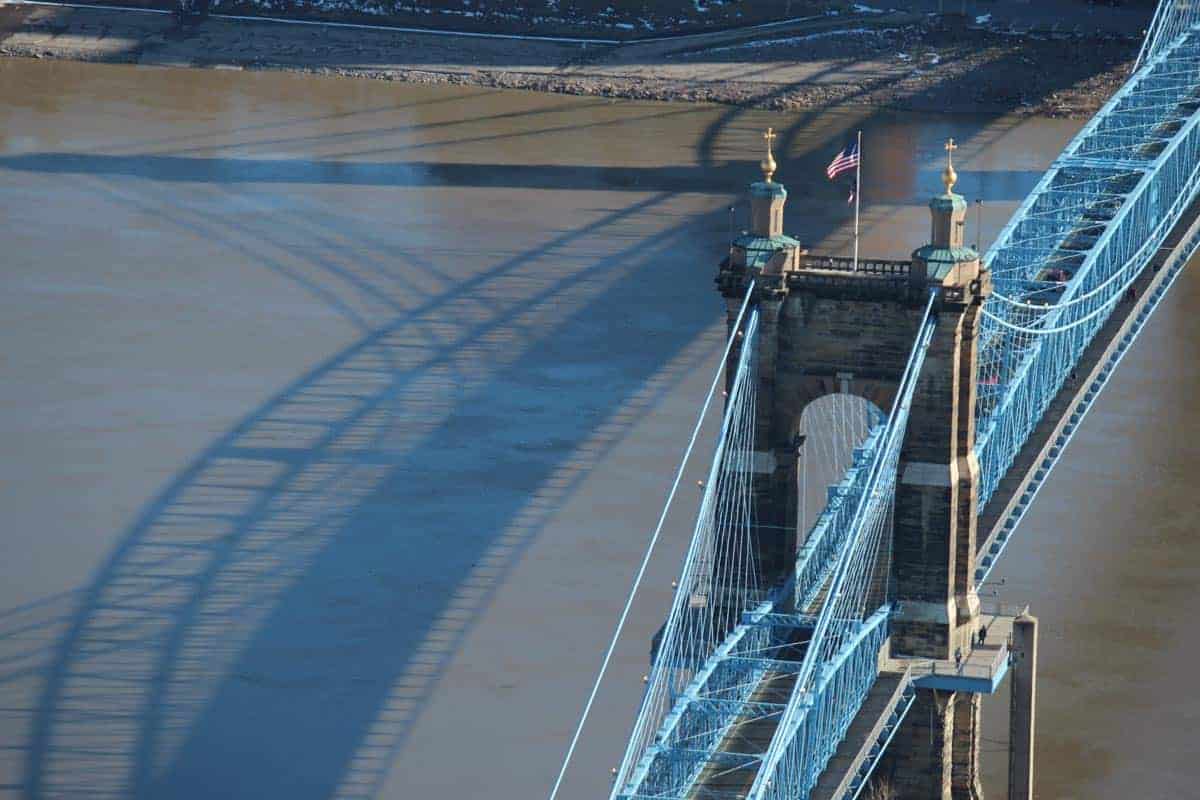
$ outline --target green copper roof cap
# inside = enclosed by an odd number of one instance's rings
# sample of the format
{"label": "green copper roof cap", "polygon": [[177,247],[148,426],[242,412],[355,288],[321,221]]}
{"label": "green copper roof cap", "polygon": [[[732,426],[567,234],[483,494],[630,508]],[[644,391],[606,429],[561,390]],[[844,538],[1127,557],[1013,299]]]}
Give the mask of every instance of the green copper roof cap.
{"label": "green copper roof cap", "polygon": [[950,192],[951,193],[936,196],[931,199],[929,203],[930,208],[935,211],[962,211],[966,209],[967,205],[963,196]]}
{"label": "green copper roof cap", "polygon": [[928,265],[927,273],[929,278],[944,278],[956,265],[977,260],[979,256],[975,249],[967,246],[954,248],[939,248],[932,245],[926,245],[913,252],[914,259],[920,259]]}
{"label": "green copper roof cap", "polygon": [[754,197],[781,197],[786,198],[787,192],[783,184],[776,182],[757,181],[749,185],[749,193]]}
{"label": "green copper roof cap", "polygon": [[792,237],[784,235],[769,237],[762,237],[749,232],[738,237],[734,241],[734,246],[745,250],[747,267],[762,267],[779,251],[800,247],[800,242]]}
{"label": "green copper roof cap", "polygon": [[748,250],[776,251],[800,246],[800,242],[792,237],[785,235],[766,237],[760,236],[753,233],[745,233],[734,240],[734,245]]}

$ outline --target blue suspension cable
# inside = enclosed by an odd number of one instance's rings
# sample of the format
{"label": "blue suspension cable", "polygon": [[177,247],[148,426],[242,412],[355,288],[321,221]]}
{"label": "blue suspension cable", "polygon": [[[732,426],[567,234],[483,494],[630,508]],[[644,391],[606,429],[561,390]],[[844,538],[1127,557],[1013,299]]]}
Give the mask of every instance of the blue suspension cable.
{"label": "blue suspension cable", "polygon": [[647,547],[599,670],[553,786],[547,800],[555,800],[608,666],[658,540],[707,413],[734,343],[737,339],[741,324],[752,297],[754,286],[752,281],[746,291],[746,296],[740,309],[728,341],[677,471],[662,512]]}

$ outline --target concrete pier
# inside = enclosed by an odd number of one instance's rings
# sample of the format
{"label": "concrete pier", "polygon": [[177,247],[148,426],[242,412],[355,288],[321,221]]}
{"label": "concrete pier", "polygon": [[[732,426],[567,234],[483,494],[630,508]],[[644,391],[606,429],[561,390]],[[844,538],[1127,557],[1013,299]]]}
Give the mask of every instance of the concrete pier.
{"label": "concrete pier", "polygon": [[1010,734],[1008,800],[1033,800],[1033,759],[1036,689],[1037,637],[1037,618],[1024,613],[1014,621],[1012,633],[1012,667],[1010,711]]}

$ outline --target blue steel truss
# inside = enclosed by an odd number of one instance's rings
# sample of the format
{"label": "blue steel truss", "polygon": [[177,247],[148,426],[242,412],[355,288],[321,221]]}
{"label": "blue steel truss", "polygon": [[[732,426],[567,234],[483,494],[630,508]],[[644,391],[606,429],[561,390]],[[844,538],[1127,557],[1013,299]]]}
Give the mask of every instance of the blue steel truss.
{"label": "blue steel truss", "polygon": [[984,256],[997,290],[985,305],[980,337],[980,371],[976,412],[978,420],[977,453],[981,466],[980,509],[985,505],[1089,343],[1197,195],[1200,176],[1200,35],[1189,27],[1170,41],[1160,42],[1140,68],[1056,160]]}
{"label": "blue steel truss", "polygon": [[760,676],[768,668],[777,628],[759,623],[774,610],[771,588],[761,585],[750,537],[753,520],[751,489],[755,419],[758,314],[752,311],[741,334],[741,348],[718,442],[692,538],[663,633],[657,645],[642,705],[613,790],[613,796],[667,795],[689,785],[739,715],[751,710],[751,695]]}
{"label": "blue steel truss", "polygon": [[862,765],[854,775],[847,793],[840,797],[835,796],[834,800],[855,800],[866,786],[874,770],[916,700],[916,687],[911,683],[905,683],[902,687],[902,693],[895,707],[884,721],[883,727]]}
{"label": "blue steel truss", "polygon": [[795,608],[808,609],[817,599],[824,586],[849,533],[852,519],[869,481],[871,469],[883,431],[882,426],[876,426],[869,433],[863,444],[855,449],[852,465],[838,485],[830,487],[826,506],[801,547],[796,560],[794,587]]}
{"label": "blue steel truss", "polygon": [[[856,455],[856,468],[833,493],[796,578],[807,595],[817,583],[824,588],[819,614],[779,613],[792,598],[785,587],[776,587],[756,606],[748,608],[717,645],[704,650],[704,659],[682,662],[676,657],[656,657],[645,699],[611,797],[619,800],[685,798],[714,763],[732,769],[757,768],[757,781],[766,769],[792,770],[799,761],[823,765],[833,753],[878,675],[879,651],[886,638],[890,609],[878,593],[872,600],[869,587],[878,576],[880,554],[887,552],[895,475],[913,392],[933,330],[931,297],[892,412]],[[687,616],[694,579],[693,554],[707,550],[704,541],[736,539],[738,531],[713,527],[703,509],[719,504],[720,488],[710,476],[698,523],[660,652],[679,650],[666,642],[678,635],[670,619]],[[753,339],[757,331],[757,316],[752,314],[713,467],[727,460],[733,418],[753,385]],[[776,719],[791,735],[772,739],[771,748],[759,753],[729,752],[720,747],[735,723]],[[754,697],[768,673],[791,684],[786,703],[764,703]],[[687,683],[677,691],[664,690],[678,674],[687,675]],[[821,770],[809,769],[809,786]],[[787,650],[788,658],[766,656]]]}
{"label": "blue steel truss", "polygon": [[1139,54],[1135,68],[1140,68],[1147,60],[1152,59],[1184,33],[1200,24],[1200,6],[1192,0],[1162,0],[1157,8]]}
{"label": "blue steel truss", "polygon": [[[890,608],[878,594],[877,558],[888,545],[897,463],[913,389],[933,330],[928,308],[888,421],[872,430],[799,553],[789,587],[759,586],[745,549],[753,519],[749,482],[754,406],[753,354],[758,315],[750,315],[718,447],[692,542],[648,682],[647,691],[611,796],[615,800],[672,800],[695,796],[705,776],[747,770],[754,777],[744,800],[806,800],[878,676],[879,653],[887,638]],[[1200,191],[1200,2],[1165,0],[1160,4],[1131,78],[1069,144],[1014,215],[984,257],[996,288],[982,311],[976,450],[981,465],[980,510],[987,503],[1082,354]],[[1145,303],[1059,436],[991,553],[984,554],[976,578],[982,582],[1073,431],[1200,239],[1193,229],[1160,285]],[[748,720],[775,725],[768,748],[756,754],[723,748],[732,729]],[[761,688],[768,675],[791,682],[787,701],[765,700]],[[855,794],[865,785],[868,766],[852,782]],[[893,730],[870,752],[873,765]]]}
{"label": "blue steel truss", "polygon": [[782,800],[808,796],[828,761],[832,758],[876,680],[879,672],[879,654],[887,639],[891,605],[881,608],[864,621],[855,623],[848,638],[821,666],[809,690],[796,692],[789,707],[795,714],[785,719],[764,759],[756,781],[747,797],[767,797]]}
{"label": "blue steel truss", "polygon": [[1068,443],[1127,353],[1151,315],[1192,257],[1200,250],[1200,223],[1196,223],[1164,267],[1164,280],[1144,299],[1142,308],[1127,324],[1127,331],[1123,332],[1086,387],[1082,397],[1067,412],[1067,418],[1024,491],[1008,514],[989,549],[978,555],[975,576],[978,585],[986,581],[1021,521],[1046,482],[1050,472],[1057,463]]}
{"label": "blue steel truss", "polygon": [[897,468],[912,398],[936,324],[930,313],[935,296],[931,294],[892,410],[882,430],[867,482],[857,503],[827,585],[818,618],[791,697],[747,797],[780,800],[807,797],[852,722],[879,673],[879,650],[887,636],[882,622],[872,629],[885,631],[876,648],[867,652],[874,638],[865,633],[873,623],[870,595],[877,585],[876,560],[882,545],[890,552],[890,535]]}

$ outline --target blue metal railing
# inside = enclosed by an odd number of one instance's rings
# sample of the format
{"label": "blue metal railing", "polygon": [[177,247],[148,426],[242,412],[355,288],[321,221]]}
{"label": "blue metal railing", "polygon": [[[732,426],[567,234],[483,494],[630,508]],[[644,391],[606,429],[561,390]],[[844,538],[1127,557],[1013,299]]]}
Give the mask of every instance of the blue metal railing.
{"label": "blue metal railing", "polygon": [[[997,293],[985,304],[981,335],[977,452],[981,467],[980,509],[989,501],[1016,456],[1095,335],[1200,189],[1200,94],[1200,36],[1190,32],[1158,51],[1068,146],[1003,231],[984,259],[993,272]],[[1022,295],[1023,288],[1049,268],[1071,271],[1060,295],[1048,302],[1043,295]]]}
{"label": "blue metal railing", "polygon": [[887,639],[891,606],[884,606],[863,622],[855,624],[854,635],[847,640],[830,660],[822,665],[812,690],[803,694],[798,704],[799,712],[790,724],[785,746],[771,771],[764,769],[755,785],[761,795],[752,790],[749,797],[767,797],[788,800],[807,797],[849,728],[878,676],[879,654]]}
{"label": "blue metal railing", "polygon": [[883,425],[876,425],[860,447],[855,448],[853,464],[840,483],[829,489],[827,505],[808,535],[797,556],[795,571],[795,606],[800,609],[807,609],[817,598],[835,564],[850,529],[850,523],[870,477],[870,467],[882,437]]}
{"label": "blue metal railing", "polygon": [[[911,403],[936,324],[931,314],[936,292],[931,292],[896,398],[880,436],[880,443],[869,469],[869,478],[847,527],[807,651],[789,702],[747,797],[786,800],[807,795],[865,697],[856,681],[847,679],[845,694],[818,696],[828,685],[829,672],[837,667],[847,645],[859,636],[864,614],[872,613],[868,604],[882,537],[890,535],[896,473]],[[864,680],[866,672],[853,673]],[[872,672],[867,690],[876,675]]]}
{"label": "blue metal railing", "polygon": [[[735,627],[698,670],[663,721],[653,743],[645,751],[622,792],[616,795],[619,800],[645,796],[674,797],[684,792],[693,782],[732,724],[741,713],[765,670],[760,653],[769,649],[770,627],[757,624],[774,609],[774,603],[768,600],[747,615],[748,619]],[[721,700],[717,704],[701,702],[706,698]]]}

